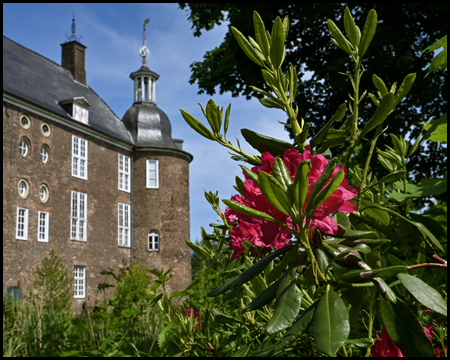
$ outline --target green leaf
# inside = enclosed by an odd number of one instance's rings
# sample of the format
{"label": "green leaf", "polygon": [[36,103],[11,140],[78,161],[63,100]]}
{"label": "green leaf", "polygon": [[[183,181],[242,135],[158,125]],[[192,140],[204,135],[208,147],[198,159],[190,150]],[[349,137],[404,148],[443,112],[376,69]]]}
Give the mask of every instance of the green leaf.
{"label": "green leaf", "polygon": [[371,8],[368,15],[362,32],[360,44],[359,49],[359,55],[362,59],[369,46],[375,34],[377,25],[377,14],[375,10]]}
{"label": "green leaf", "polygon": [[255,35],[256,39],[262,50],[263,54],[267,57],[269,56],[270,52],[270,47],[268,39],[266,33],[264,24],[259,14],[255,11],[253,13],[254,26],[255,30]]}
{"label": "green leaf", "polygon": [[375,182],[374,184],[370,184],[365,190],[377,186],[378,184],[386,182],[387,183],[391,183],[403,178],[406,173],[404,170],[399,170],[389,174],[383,178],[379,181]]}
{"label": "green leaf", "polygon": [[397,298],[394,292],[388,284],[382,278],[378,277],[377,278],[373,278],[372,281],[377,289],[381,294],[383,298],[393,303],[396,303],[397,299]]}
{"label": "green leaf", "polygon": [[232,209],[242,214],[247,215],[254,217],[258,219],[272,221],[276,222],[276,220],[271,216],[267,214],[238,203],[230,200],[222,200],[223,203]]}
{"label": "green leaf", "polygon": [[251,130],[247,129],[241,129],[241,132],[246,141],[255,149],[262,153],[266,151],[270,153],[274,156],[280,155],[283,156],[286,150],[295,147],[290,143],[279,140],[274,138],[259,134]]}
{"label": "green leaf", "polygon": [[265,290],[258,296],[249,304],[242,310],[242,314],[247,312],[256,310],[261,308],[269,303],[276,298],[277,289],[280,282],[276,282],[270,286]]}
{"label": "green leaf", "polygon": [[404,150],[403,144],[402,143],[400,139],[394,134],[390,134],[392,142],[393,142],[394,148],[397,154],[400,155],[401,158],[405,158],[406,154],[406,153]]}
{"label": "green leaf", "polygon": [[344,15],[344,25],[346,33],[351,42],[354,46],[355,48],[359,46],[361,37],[361,33],[359,28],[357,27],[348,7],[346,7]]}
{"label": "green leaf", "polygon": [[193,243],[188,240],[185,240],[186,244],[196,253],[204,257],[211,259],[212,257],[213,256],[202,247]]}
{"label": "green leaf", "polygon": [[311,147],[313,147],[322,143],[325,138],[327,137],[328,133],[330,130],[333,123],[336,122],[341,121],[344,116],[345,116],[346,108],[346,104],[344,103],[339,106],[339,107],[331,119],[329,120],[325,126],[321,128],[317,134],[312,138],[310,143]]}
{"label": "green leaf", "polygon": [[315,198],[312,204],[313,211],[322,205],[338,188],[342,183],[345,177],[345,173],[344,170],[339,170],[334,176],[330,182],[323,188]]}
{"label": "green leaf", "polygon": [[371,130],[383,123],[394,107],[394,97],[392,93],[387,93],[381,100],[374,114],[370,120],[365,124],[361,132],[359,137],[362,138]]}
{"label": "green leaf", "polygon": [[243,165],[239,165],[247,177],[251,179],[253,181],[258,185],[258,176],[252,171]]}
{"label": "green leaf", "polygon": [[297,95],[298,79],[297,73],[295,68],[291,63],[289,73],[289,92],[291,103],[294,102],[296,95]]}
{"label": "green leaf", "polygon": [[427,52],[434,51],[439,49],[444,46],[444,49],[439,53],[435,56],[428,68],[427,74],[424,76],[426,77],[431,73],[436,71],[436,70],[440,68],[444,70],[444,72],[447,68],[447,35],[442,38],[426,49],[425,49],[424,53]]}
{"label": "green leaf", "polygon": [[214,99],[210,99],[207,104],[206,109],[206,116],[209,123],[214,133],[220,133],[222,119],[221,115],[220,110],[213,100]]}
{"label": "green leaf", "polygon": [[382,98],[389,92],[383,80],[380,78],[375,74],[373,74],[372,79],[375,86],[380,93]]}
{"label": "green leaf", "polygon": [[262,105],[268,108],[275,108],[279,109],[284,110],[285,106],[280,100],[276,100],[271,98],[263,98],[259,100]]}
{"label": "green leaf", "polygon": [[249,351],[252,346],[252,344],[245,346],[240,349],[231,355],[231,357],[239,357],[241,358],[246,357]]}
{"label": "green leaf", "polygon": [[333,291],[327,291],[321,299],[314,317],[314,321],[313,332],[317,347],[317,350],[330,356],[334,356],[339,348],[343,345],[348,338],[350,331],[350,327],[348,313],[344,303],[338,294]]}
{"label": "green leaf", "polygon": [[309,326],[312,322],[315,311],[320,301],[319,299],[312,304],[307,310],[305,310],[299,318],[284,335],[269,351],[266,356],[269,357],[285,348],[292,342],[297,339],[307,330]]}
{"label": "green leaf", "polygon": [[283,20],[283,30],[284,38],[286,39],[288,35],[289,31],[289,20],[288,16],[284,16],[286,17]]}
{"label": "green leaf", "polygon": [[270,50],[270,56],[272,64],[275,69],[279,68],[282,62],[285,51],[285,46],[284,44],[285,40],[283,24],[279,16],[276,17],[272,30],[271,36],[272,40]]}
{"label": "green leaf", "polygon": [[246,55],[254,62],[261,67],[264,67],[264,63],[262,59],[260,59],[258,55],[249,42],[241,32],[231,25],[230,28],[239,45]]}
{"label": "green leaf", "polygon": [[446,233],[441,224],[432,218],[432,217],[420,215],[419,214],[409,213],[409,217],[415,222],[417,222],[421,223],[438,239],[446,239]]}
{"label": "green leaf", "polygon": [[373,103],[377,106],[379,106],[379,100],[371,93],[369,93],[369,95]]}
{"label": "green leaf", "polygon": [[423,329],[423,327],[419,320],[411,309],[399,299],[397,300],[396,304],[390,303],[383,299],[380,299],[380,311],[382,320],[390,336],[399,348],[405,357],[434,357],[434,351],[431,343]]}
{"label": "green leaf", "polygon": [[258,172],[259,185],[262,193],[268,202],[278,210],[286,215],[291,216],[291,205],[287,195],[281,184],[272,176],[268,174],[263,171]]}
{"label": "green leaf", "polygon": [[408,152],[408,157],[411,157],[416,150],[417,150],[421,143],[422,142],[423,132],[419,134],[419,135],[416,139],[413,146],[410,149],[409,154]]}
{"label": "green leaf", "polygon": [[431,120],[430,122],[425,123],[424,128],[426,131],[423,136],[422,141],[427,139],[434,142],[438,142],[447,143],[447,112],[438,119]]}
{"label": "green leaf", "polygon": [[374,278],[374,277],[387,278],[394,276],[398,274],[409,270],[409,266],[401,265],[393,266],[384,268],[368,270],[351,270],[347,272],[340,278],[344,281],[352,283],[363,283],[368,281]]}
{"label": "green leaf", "polygon": [[361,203],[362,211],[367,215],[377,220],[384,225],[389,225],[390,221],[390,219],[389,212],[379,204],[376,204],[370,201],[365,199],[361,199]]}
{"label": "green leaf", "polygon": [[340,48],[350,55],[352,54],[352,47],[350,43],[344,36],[340,30],[335,24],[332,20],[328,19],[328,27],[332,35],[335,40],[339,45]]}
{"label": "green leaf", "polygon": [[447,317],[447,302],[443,298],[440,293],[420,279],[416,277],[406,274],[398,274],[397,276],[402,283],[411,294],[422,304],[429,309],[437,312]]}
{"label": "green leaf", "polygon": [[245,322],[239,320],[234,317],[228,315],[223,313],[216,309],[212,309],[211,312],[211,313],[214,317],[216,322],[218,323],[233,324],[233,323],[240,324],[245,324]]}
{"label": "green leaf", "polygon": [[406,96],[410,90],[414,82],[416,77],[416,73],[409,73],[404,79],[395,97],[394,107],[396,107]]}
{"label": "green leaf", "polygon": [[229,124],[230,113],[231,109],[231,102],[227,108],[225,116],[224,129],[224,133],[225,139],[228,130]]}
{"label": "green leaf", "polygon": [[285,255],[284,255],[281,262],[275,267],[272,270],[269,274],[267,279],[269,283],[270,283],[278,279],[282,274],[292,258],[297,252],[297,251],[298,250],[294,249]]}
{"label": "green leaf", "polygon": [[285,272],[278,286],[276,294],[277,301],[275,313],[266,325],[266,330],[269,335],[285,329],[293,323],[300,309],[301,301],[301,295],[296,294],[295,286],[296,278],[295,279],[296,269],[292,269]]}
{"label": "green leaf", "polygon": [[289,251],[295,246],[289,245],[271,253],[260,260],[251,267],[243,272],[238,276],[232,279],[223,285],[211,291],[206,295],[209,297],[214,297],[220,295],[233,288],[241,285],[249,281],[262,272],[272,260],[280,255],[284,254]]}
{"label": "green leaf", "polygon": [[288,186],[292,184],[292,181],[289,173],[282,159],[278,156],[274,159],[272,170],[274,178],[277,180],[285,191],[287,190]]}
{"label": "green leaf", "polygon": [[181,109],[180,110],[180,111],[183,117],[190,127],[196,131],[198,133],[204,137],[215,142],[216,138],[211,131],[207,128],[198,120],[190,114]]}
{"label": "green leaf", "polygon": [[373,231],[353,230],[346,230],[344,234],[338,236],[344,238],[348,240],[369,239],[379,239],[379,237],[377,233]]}

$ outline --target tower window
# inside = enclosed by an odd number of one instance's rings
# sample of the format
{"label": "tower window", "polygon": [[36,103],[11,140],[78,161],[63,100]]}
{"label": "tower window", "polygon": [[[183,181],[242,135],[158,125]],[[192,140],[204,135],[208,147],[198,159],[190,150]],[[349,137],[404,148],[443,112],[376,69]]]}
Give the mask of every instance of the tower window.
{"label": "tower window", "polygon": [[118,165],[119,169],[118,173],[119,177],[119,190],[124,190],[122,191],[130,192],[130,157],[120,154],[119,155],[119,163]]}
{"label": "tower window", "polygon": [[86,140],[73,136],[72,149],[72,176],[87,180],[87,156],[88,144]]}
{"label": "tower window", "polygon": [[49,153],[47,146],[43,145],[45,146],[42,146],[40,154],[42,163],[46,163],[48,161]]}
{"label": "tower window", "polygon": [[16,234],[16,239],[23,240],[28,240],[28,209],[19,207],[17,209],[17,213]]}
{"label": "tower window", "polygon": [[27,116],[23,115],[22,115],[20,119],[20,123],[24,129],[29,129],[31,126],[31,122],[29,118]]}
{"label": "tower window", "polygon": [[21,179],[18,184],[18,188],[19,196],[24,199],[27,198],[27,197],[29,193],[29,185],[27,181],[23,179]]}
{"label": "tower window", "polygon": [[87,194],[79,192],[73,191],[72,190],[71,208],[71,240],[86,241],[86,233],[87,211]]}
{"label": "tower window", "polygon": [[84,266],[74,266],[74,298],[85,298],[86,296],[86,267]]}
{"label": "tower window", "polygon": [[22,139],[20,142],[19,149],[22,156],[25,157],[28,155],[29,149],[29,145],[27,140],[26,139]]}
{"label": "tower window", "polygon": [[39,211],[38,214],[38,241],[41,242],[48,242],[49,222],[49,212]]}
{"label": "tower window", "polygon": [[151,230],[148,235],[148,250],[151,251],[159,251],[160,249],[160,236],[159,232],[155,230]]}
{"label": "tower window", "polygon": [[158,160],[147,160],[147,170],[146,168],[147,176],[147,183],[146,187],[149,188],[159,188],[159,164]]}
{"label": "tower window", "polygon": [[130,205],[119,203],[118,210],[118,245],[125,247],[130,247]]}

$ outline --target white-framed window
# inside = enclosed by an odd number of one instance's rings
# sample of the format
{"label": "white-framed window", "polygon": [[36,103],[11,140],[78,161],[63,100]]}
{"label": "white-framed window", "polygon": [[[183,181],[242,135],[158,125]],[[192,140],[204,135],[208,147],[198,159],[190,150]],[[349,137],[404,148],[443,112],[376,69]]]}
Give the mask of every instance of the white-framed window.
{"label": "white-framed window", "polygon": [[148,235],[148,250],[151,251],[159,251],[160,249],[160,235],[158,231],[156,230],[151,230]]}
{"label": "white-framed window", "polygon": [[159,188],[159,161],[157,160],[151,160],[147,159],[146,164],[146,187],[149,188]]}
{"label": "white-framed window", "polygon": [[29,118],[25,115],[22,115],[20,118],[20,124],[21,124],[23,128],[28,129],[31,127],[31,122]]}
{"label": "white-framed window", "polygon": [[87,194],[79,192],[72,191],[71,196],[71,239],[79,241],[86,241],[86,234],[87,210]]}
{"label": "white-framed window", "polygon": [[51,135],[51,130],[50,125],[46,123],[42,123],[41,126],[41,131],[43,135],[47,137]]}
{"label": "white-framed window", "polygon": [[119,190],[124,190],[122,191],[130,192],[130,157],[126,156],[122,154],[118,154],[118,170],[119,168],[118,174],[119,178],[118,179],[119,186]]}
{"label": "white-framed window", "polygon": [[87,168],[88,160],[87,162],[88,150],[88,144],[87,140],[78,137],[73,134],[72,149],[72,176],[80,178],[87,180]]}
{"label": "white-framed window", "polygon": [[16,239],[24,240],[28,240],[28,209],[19,207],[17,209],[16,234]]}
{"label": "white-framed window", "polygon": [[74,298],[85,298],[86,296],[86,267],[84,266],[74,266]]}
{"label": "white-framed window", "polygon": [[28,155],[29,149],[29,145],[27,140],[26,139],[22,139],[19,146],[20,154],[24,157],[26,157]]}
{"label": "white-framed window", "polygon": [[40,188],[39,189],[39,196],[40,200],[42,203],[46,203],[48,201],[49,197],[49,190],[48,188],[45,184],[41,184]]}
{"label": "white-framed window", "polygon": [[121,203],[119,203],[118,208],[118,245],[124,247],[130,247],[130,205]]}
{"label": "white-framed window", "polygon": [[29,191],[29,185],[27,181],[23,179],[21,179],[18,184],[18,188],[19,196],[24,199],[28,197]]}
{"label": "white-framed window", "polygon": [[49,152],[47,146],[43,145],[41,148],[40,156],[41,158],[42,163],[47,163],[49,156]]}
{"label": "white-framed window", "polygon": [[38,239],[36,239],[40,242],[48,242],[49,224],[49,212],[39,211],[38,212]]}

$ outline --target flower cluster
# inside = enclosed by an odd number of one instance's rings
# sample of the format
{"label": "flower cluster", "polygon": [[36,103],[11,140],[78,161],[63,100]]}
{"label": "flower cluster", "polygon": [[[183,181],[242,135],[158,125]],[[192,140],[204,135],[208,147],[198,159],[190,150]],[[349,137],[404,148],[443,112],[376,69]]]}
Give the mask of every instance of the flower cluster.
{"label": "flower cluster", "polygon": [[[193,318],[196,319],[200,317],[199,313],[194,309],[192,309],[193,314]],[[187,317],[191,317],[191,310],[187,307],[185,307],[186,315]],[[195,326],[201,329],[202,327],[198,321]]]}
{"label": "flower cluster", "polygon": [[[229,244],[230,250],[234,250],[233,259],[239,257],[244,250],[243,242],[247,241],[258,247],[273,247],[278,249],[288,245],[292,236],[292,232],[276,223],[264,220],[260,220],[237,212],[227,207],[225,214],[229,223],[235,225],[231,231],[231,240]],[[344,178],[343,182],[339,187],[313,214],[310,225],[327,234],[336,234],[339,225],[329,216],[337,211],[348,213],[356,211],[356,206],[347,201],[357,196],[357,189],[348,186],[348,179]],[[243,189],[243,195],[234,195],[231,200],[267,214],[291,227],[295,226],[291,218],[274,208],[265,198],[257,184],[244,174],[245,178]],[[303,161],[309,159],[312,166],[308,175],[308,191],[307,200],[314,184],[327,166],[328,162],[323,155],[311,155],[309,145],[301,155],[294,148],[286,150],[282,159],[293,181],[299,164]],[[264,152],[261,157],[262,164],[251,169],[256,175],[260,170],[272,175],[274,158],[269,152]],[[341,169],[347,174],[347,169],[341,165],[336,167],[332,177]]]}

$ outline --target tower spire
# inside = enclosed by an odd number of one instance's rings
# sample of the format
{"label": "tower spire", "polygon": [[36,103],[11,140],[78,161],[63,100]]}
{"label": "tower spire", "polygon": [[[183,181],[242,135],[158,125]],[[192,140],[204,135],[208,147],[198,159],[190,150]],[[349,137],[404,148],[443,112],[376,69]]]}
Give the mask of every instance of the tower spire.
{"label": "tower spire", "polygon": [[146,46],[146,23],[147,25],[150,21],[150,19],[149,18],[144,20],[143,31],[143,46],[140,50],[140,55],[143,59],[143,65],[146,65],[146,59],[149,55],[150,53],[147,47]]}
{"label": "tower spire", "polygon": [[71,28],[71,32],[72,34],[70,36],[66,35],[67,41],[80,41],[81,37],[82,36],[77,37],[76,34],[75,16],[75,12],[73,10],[73,16]]}

